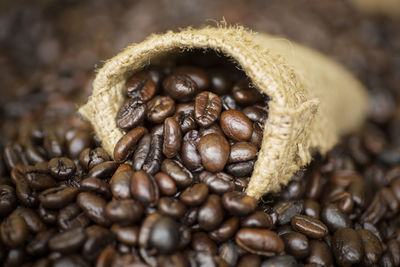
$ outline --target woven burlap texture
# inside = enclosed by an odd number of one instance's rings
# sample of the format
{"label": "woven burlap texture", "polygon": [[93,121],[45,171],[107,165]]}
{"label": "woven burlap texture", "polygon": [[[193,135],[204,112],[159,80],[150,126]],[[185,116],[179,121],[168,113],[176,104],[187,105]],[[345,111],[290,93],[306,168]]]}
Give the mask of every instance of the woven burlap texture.
{"label": "woven burlap texture", "polygon": [[314,152],[325,153],[336,144],[340,136],[356,129],[362,124],[368,109],[368,96],[362,85],[340,66],[317,52],[280,38],[252,32],[240,27],[224,27],[207,27],[199,29],[188,28],[177,32],[170,31],[164,34],[151,36],[141,43],[132,45],[107,62],[99,71],[93,83],[93,91],[87,103],[80,108],[79,112],[93,124],[96,133],[106,151],[112,156],[114,146],[125,133],[116,126],[115,118],[124,98],[124,90],[126,79],[134,72],[144,68],[161,55],[183,52],[195,48],[212,49],[234,60],[260,91],[271,97],[269,117],[265,125],[263,140],[249,185],[246,193],[259,199],[265,192],[278,191],[282,185],[286,185],[294,173],[310,162]]}

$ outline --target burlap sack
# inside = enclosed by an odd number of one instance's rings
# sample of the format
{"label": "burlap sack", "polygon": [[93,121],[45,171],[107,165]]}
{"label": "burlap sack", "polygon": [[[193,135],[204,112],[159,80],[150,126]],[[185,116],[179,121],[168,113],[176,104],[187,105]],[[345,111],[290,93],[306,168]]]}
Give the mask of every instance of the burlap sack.
{"label": "burlap sack", "polygon": [[310,162],[314,152],[325,153],[335,145],[340,136],[356,129],[362,124],[367,112],[368,97],[365,89],[352,75],[336,63],[316,52],[291,42],[264,34],[254,33],[240,27],[207,27],[200,29],[189,28],[178,32],[168,32],[164,34],[151,36],[141,43],[130,46],[106,63],[99,71],[93,83],[93,92],[88,102],[79,109],[80,113],[91,122],[104,148],[112,155],[114,146],[125,133],[116,126],[115,118],[124,98],[123,92],[126,80],[132,73],[144,68],[160,56],[170,53],[179,53],[194,48],[202,48],[213,49],[235,60],[240,68],[245,72],[259,90],[271,97],[269,117],[265,125],[263,141],[247,191],[249,195],[259,198],[266,192],[279,190],[281,186],[287,184],[293,173]]}
{"label": "burlap sack", "polygon": [[381,15],[390,17],[398,19],[400,19],[400,0],[349,0],[354,6],[362,12],[363,12],[370,15]]}

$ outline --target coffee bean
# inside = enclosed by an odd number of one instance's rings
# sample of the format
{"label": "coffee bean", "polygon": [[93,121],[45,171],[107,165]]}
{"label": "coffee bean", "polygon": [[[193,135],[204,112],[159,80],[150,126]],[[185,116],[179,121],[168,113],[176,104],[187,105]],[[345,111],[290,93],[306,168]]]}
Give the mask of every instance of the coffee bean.
{"label": "coffee bean", "polygon": [[184,215],[181,219],[180,221],[184,224],[190,226],[194,225],[197,221],[198,215],[198,207],[191,207],[186,211]]}
{"label": "coffee bean", "polygon": [[138,227],[134,226],[122,226],[118,224],[114,224],[111,228],[111,230],[115,235],[118,241],[131,246],[136,246],[138,242],[139,231]]}
{"label": "coffee bean", "polygon": [[339,229],[349,227],[353,226],[352,225],[351,221],[349,218],[336,204],[330,204],[323,206],[321,213],[321,219],[328,227],[332,232],[334,232]]}
{"label": "coffee bean", "polygon": [[219,255],[223,261],[224,260],[229,266],[236,266],[239,257],[238,252],[238,248],[236,244],[234,242],[230,241],[231,242],[227,242],[220,245],[219,250]]}
{"label": "coffee bean", "polygon": [[210,79],[208,76],[207,72],[199,68],[191,66],[180,66],[182,67],[178,67],[173,70],[173,74],[177,74],[186,75],[190,77],[196,84],[200,91],[207,90],[210,86]]}
{"label": "coffee bean", "polygon": [[36,234],[45,230],[46,230],[46,226],[45,225],[41,220],[39,216],[34,210],[26,208],[21,207],[14,210],[12,214],[18,215],[19,216],[23,218],[27,226],[29,231]]}
{"label": "coffee bean", "polygon": [[224,110],[234,110],[238,109],[238,107],[234,98],[230,95],[224,95],[220,97],[222,106],[223,111]]}
{"label": "coffee bean", "polygon": [[232,90],[233,96],[238,103],[242,105],[252,105],[258,102],[262,101],[262,96],[257,90],[257,89],[250,87],[250,84],[248,80],[241,80],[233,86]]}
{"label": "coffee bean", "polygon": [[224,194],[222,197],[222,203],[225,209],[229,211],[231,214],[239,216],[243,216],[247,215],[251,213],[255,210],[257,204],[257,200],[253,197],[249,196],[244,192],[238,192],[232,191],[234,192],[229,192]]}
{"label": "coffee bean", "polygon": [[119,165],[117,162],[113,161],[106,161],[97,165],[91,169],[90,170],[87,176],[89,177],[93,177],[102,179],[106,179],[110,178],[115,171],[118,167]]}
{"label": "coffee bean", "polygon": [[16,165],[21,164],[26,164],[28,163],[24,161],[23,150],[22,146],[18,143],[8,143],[4,148],[3,154],[4,156],[4,161],[9,171],[11,171]]}
{"label": "coffee bean", "polygon": [[150,100],[147,104],[147,119],[149,122],[156,123],[162,123],[166,118],[171,116],[174,112],[175,108],[175,104],[174,100],[170,97],[166,96],[157,96]]}
{"label": "coffee bean", "polygon": [[175,100],[177,101],[184,102],[190,101],[199,90],[196,83],[190,76],[182,74],[178,74],[174,75],[169,75],[163,82],[163,87],[165,92]]}
{"label": "coffee bean", "polygon": [[258,150],[256,146],[251,143],[247,142],[238,142],[231,146],[231,148],[229,158],[229,163],[233,163],[247,161],[251,160],[255,158],[256,158]]}
{"label": "coffee bean", "polygon": [[78,204],[74,203],[73,203],[60,210],[60,211],[57,218],[57,223],[60,228],[64,230],[79,228],[83,228],[90,224],[90,220],[82,211]]}
{"label": "coffee bean", "polygon": [[270,228],[273,226],[273,222],[271,216],[268,214],[262,211],[255,211],[241,221],[241,226],[247,228]]}
{"label": "coffee bean", "polygon": [[174,181],[168,174],[162,172],[158,172],[154,177],[157,184],[160,192],[162,195],[171,196],[175,195],[177,192],[177,188]]}
{"label": "coffee bean", "polygon": [[397,266],[400,264],[400,246],[397,240],[393,239],[389,239],[391,240],[387,241],[387,246],[388,250],[390,253],[393,259],[394,265]]}
{"label": "coffee bean", "polygon": [[206,127],[210,125],[215,122],[218,118],[221,112],[222,108],[222,104],[220,98],[215,94],[207,91],[203,91],[196,96],[195,101],[195,108],[194,113],[197,124],[202,127]]}
{"label": "coffee bean", "polygon": [[48,156],[53,157],[61,157],[63,154],[63,149],[62,142],[58,136],[57,136],[55,128],[50,127],[46,127],[44,130],[44,136],[43,147],[44,147],[46,151]]}
{"label": "coffee bean", "polygon": [[208,197],[206,201],[200,208],[198,212],[198,221],[201,228],[207,231],[211,231],[215,229],[220,225],[223,220],[223,210],[220,197],[212,194]]}
{"label": "coffee bean", "polygon": [[222,172],[216,173],[216,174],[205,171],[204,171],[199,174],[199,180],[203,183],[204,183],[208,186],[210,191],[216,194],[220,194],[221,195],[227,192],[233,191],[235,187],[235,185],[233,177],[227,174]]}
{"label": "coffee bean", "polygon": [[175,182],[179,189],[180,188],[185,188],[190,185],[193,181],[193,175],[189,170],[184,167],[182,163],[176,160],[169,159],[165,159],[162,163],[161,168],[162,171],[170,176]]}
{"label": "coffee bean", "polygon": [[182,161],[187,168],[192,171],[202,170],[201,160],[201,157],[198,151],[197,147],[200,139],[198,130],[192,130],[188,132],[185,135],[183,139],[181,151]]}
{"label": "coffee bean", "polygon": [[51,175],[55,178],[59,180],[65,180],[73,176],[76,170],[76,167],[74,163],[71,159],[65,157],[61,157],[59,158],[54,158],[49,161],[48,166],[49,171]]}
{"label": "coffee bean", "polygon": [[167,158],[171,158],[175,157],[180,150],[181,146],[182,132],[180,126],[176,120],[172,117],[168,117],[164,122],[164,132],[163,149],[163,153]]}
{"label": "coffee bean", "polygon": [[157,86],[157,82],[153,80],[153,79],[149,72],[145,71],[141,71],[132,75],[127,81],[126,84],[126,92],[128,97],[133,98],[137,98],[145,102],[149,101],[154,95],[156,92]]}
{"label": "coffee bean", "polygon": [[232,218],[228,219],[221,224],[218,228],[214,230],[209,233],[210,238],[219,243],[226,241],[235,235],[235,234],[239,228],[239,218],[237,217],[230,217]]}
{"label": "coffee bean", "polygon": [[393,258],[390,252],[389,251],[385,253],[384,253],[380,259],[379,263],[379,267],[380,266],[390,267],[395,266]]}
{"label": "coffee bean", "polygon": [[132,158],[133,163],[132,164],[134,170],[141,170],[150,152],[151,140],[151,135],[149,134],[145,134],[140,140],[136,148]]}
{"label": "coffee bean", "polygon": [[12,214],[4,219],[1,224],[0,227],[0,233],[2,242],[6,245],[10,247],[15,247],[23,244],[27,238],[29,234],[28,228],[26,224],[24,219],[20,216],[16,214]]}
{"label": "coffee bean", "polygon": [[263,138],[263,127],[261,127],[259,123],[255,122],[252,127],[253,127],[253,131],[251,137],[249,141],[253,144],[258,148],[261,148],[261,146]]}
{"label": "coffee bean", "polygon": [[44,223],[52,225],[52,224],[56,224],[57,221],[58,211],[46,208],[41,204],[38,209],[38,213],[41,219]]}
{"label": "coffee bean", "polygon": [[4,217],[9,214],[12,210],[14,210],[17,205],[17,199],[15,191],[13,187],[6,185],[0,185],[0,217]]}
{"label": "coffee bean", "polygon": [[209,238],[209,236],[204,232],[197,232],[193,234],[191,245],[192,249],[198,253],[201,252],[205,252],[209,254],[214,255],[217,253],[217,246],[215,242]]}
{"label": "coffee bean", "polygon": [[230,151],[230,147],[229,144],[224,137],[218,134],[209,134],[202,137],[201,138],[198,144],[198,150],[201,157],[202,165],[209,171],[214,172],[218,172],[223,170],[228,159]]}
{"label": "coffee bean", "polygon": [[371,231],[363,229],[358,229],[357,232],[361,239],[363,244],[364,251],[363,264],[367,265],[368,266],[372,266],[375,264],[377,264],[383,252],[382,245],[381,247],[381,243],[379,240]]}
{"label": "coffee bean", "polygon": [[180,201],[177,199],[169,197],[162,197],[164,198],[160,198],[157,208],[162,215],[169,216],[177,219],[181,218],[184,214],[186,210],[186,206]]}
{"label": "coffee bean", "polygon": [[91,169],[95,166],[106,161],[107,161],[111,160],[107,153],[103,148],[99,147],[98,147],[94,149],[87,148],[82,151],[79,156],[79,162],[82,167],[86,170],[90,170]]}
{"label": "coffee bean", "polygon": [[106,216],[105,210],[107,202],[102,198],[95,195],[91,193],[85,192],[83,192],[79,194],[77,198],[77,202],[80,207],[89,218],[96,223],[102,225],[107,226],[111,223],[110,222]]}
{"label": "coffee bean", "polygon": [[61,208],[70,203],[74,201],[79,192],[79,188],[67,187],[53,187],[42,192],[39,196],[40,201],[43,206],[48,208],[53,209]]}
{"label": "coffee bean", "polygon": [[176,222],[168,217],[160,217],[154,224],[151,230],[150,237],[149,241],[151,246],[155,248],[159,253],[165,254],[170,253],[175,250],[179,242],[179,235],[178,226]]}
{"label": "coffee bean", "polygon": [[78,255],[68,255],[70,256],[65,256],[55,260],[52,266],[56,267],[73,266],[87,267],[91,265],[80,256]]}
{"label": "coffee bean", "polygon": [[281,201],[276,204],[273,208],[274,212],[277,216],[277,220],[278,224],[283,225],[288,223],[291,221],[292,217],[301,213],[302,213],[304,205],[304,202],[300,201]]}
{"label": "coffee bean", "polygon": [[26,247],[26,251],[31,255],[36,256],[42,256],[46,255],[49,251],[48,245],[48,241],[58,232],[54,229],[48,229],[48,230],[38,233],[33,239],[29,241]]}
{"label": "coffee bean", "polygon": [[77,228],[69,230],[68,230],[64,232],[60,233],[57,234],[50,239],[48,244],[50,249],[53,251],[56,251],[64,253],[71,253],[76,251],[82,246],[85,241],[86,237],[85,232],[83,228]]}
{"label": "coffee bean", "polygon": [[134,200],[130,199],[124,200],[113,200],[105,205],[105,215],[111,222],[116,223],[124,223],[129,224],[137,222],[141,217],[143,213],[143,206],[138,202]]}
{"label": "coffee bean", "polygon": [[147,111],[148,108],[144,102],[138,99],[126,99],[119,110],[116,117],[116,122],[119,128],[127,131],[136,127],[142,123],[146,117]]}
{"label": "coffee bean", "polygon": [[185,204],[190,206],[194,206],[202,204],[204,202],[208,195],[208,189],[207,185],[203,183],[199,183],[187,188],[182,192],[180,196],[180,200]]}
{"label": "coffee bean", "polygon": [[129,159],[133,154],[136,148],[136,145],[141,138],[148,132],[146,128],[142,127],[137,127],[131,130],[120,139],[115,146],[114,149],[113,155],[116,162],[121,163]]}
{"label": "coffee bean", "polygon": [[159,171],[161,166],[160,166],[163,159],[162,146],[163,148],[163,136],[158,134],[152,134],[151,137],[150,148],[147,156],[144,162],[142,169],[148,173],[153,175]]}
{"label": "coffee bean", "polygon": [[112,232],[105,228],[97,225],[93,225],[86,228],[85,231],[87,238],[83,246],[82,251],[83,256],[89,261],[93,261],[98,258],[102,250],[115,244],[115,238]]}
{"label": "coffee bean", "polygon": [[31,188],[37,190],[43,190],[47,189],[56,185],[56,181],[48,174],[48,171],[34,166],[27,166],[26,169],[25,176],[26,180]]}
{"label": "coffee bean", "polygon": [[360,220],[362,221],[360,222],[367,222],[367,221],[371,222],[375,224],[380,221],[383,217],[387,210],[387,206],[383,197],[379,191],[378,193],[376,193],[371,203],[370,204],[361,216]]}
{"label": "coffee bean", "polygon": [[209,126],[205,127],[200,127],[199,132],[199,134],[200,138],[209,134],[215,133],[213,134],[218,134],[225,137],[223,132],[221,128],[217,123],[214,123]]}
{"label": "coffee bean", "polygon": [[23,248],[24,247],[18,247],[16,248],[10,248],[8,252],[7,256],[4,262],[2,262],[4,267],[8,267],[21,266],[25,263],[27,263],[29,259],[28,256]]}
{"label": "coffee bean", "polygon": [[[304,214],[314,218],[317,219],[319,219],[320,211],[320,205],[319,203],[315,201],[310,199],[306,199],[305,201],[304,199]],[[325,222],[327,224],[328,228],[330,226]]]}
{"label": "coffee bean", "polygon": [[283,255],[279,256],[275,256],[271,258],[266,260],[261,263],[261,267],[276,267],[281,266],[290,267],[294,267],[298,266],[296,260],[293,256],[289,255]]}
{"label": "coffee bean", "polygon": [[131,182],[131,178],[133,174],[133,172],[131,169],[127,169],[119,171],[118,172],[119,168],[112,177],[110,183],[111,191],[114,198],[119,199],[127,199],[131,198],[130,186]]}
{"label": "coffee bean", "polygon": [[267,121],[268,117],[268,111],[258,106],[246,106],[248,107],[244,108],[242,112],[248,117],[251,121],[260,123],[263,125]]}
{"label": "coffee bean", "polygon": [[16,187],[16,194],[19,201],[24,205],[28,207],[35,207],[39,204],[39,200],[37,192],[32,190],[29,186],[27,181],[25,180],[27,179],[22,179],[17,182]]}
{"label": "coffee bean", "polygon": [[337,263],[343,266],[355,264],[359,263],[363,258],[363,249],[362,240],[356,231],[350,228],[342,228],[335,232],[332,239],[332,249]]}
{"label": "coffee bean", "polygon": [[244,177],[249,175],[253,172],[255,160],[250,160],[250,161],[235,163],[230,164],[226,166],[226,171],[230,174],[236,177]]}
{"label": "coffee bean", "polygon": [[110,185],[103,180],[97,178],[93,178],[92,177],[84,179],[83,179],[80,184],[80,190],[83,191],[91,192],[102,196],[106,199],[110,199],[112,196]]}
{"label": "coffee bean", "polygon": [[253,129],[251,121],[241,111],[235,110],[228,110],[221,113],[220,124],[222,129],[224,133],[227,137],[236,141],[246,141],[250,139],[252,135]]}
{"label": "coffee bean", "polygon": [[139,235],[139,244],[140,248],[146,249],[149,248],[150,244],[149,243],[151,231],[155,223],[162,217],[159,213],[155,212],[149,215],[143,219],[142,224],[140,228]]}
{"label": "coffee bean", "polygon": [[261,262],[260,256],[252,254],[247,254],[242,257],[241,257],[237,266],[240,267],[258,266],[260,266]]}
{"label": "coffee bean", "polygon": [[176,112],[174,116],[173,117],[177,122],[179,125],[181,129],[182,133],[185,133],[191,130],[192,130],[196,129],[197,125],[194,115],[194,111],[191,111],[186,113],[182,111],[180,112]]}
{"label": "coffee bean", "polygon": [[247,251],[251,253],[259,255],[269,257],[278,254],[282,254],[284,250],[284,244],[281,238],[273,232],[269,230],[262,229],[242,228],[236,233],[235,239],[236,243],[241,247]]}
{"label": "coffee bean", "polygon": [[301,259],[305,258],[309,255],[310,251],[310,245],[308,240],[306,236],[300,233],[295,232],[292,232],[281,235],[282,240],[283,240],[285,245],[285,249],[288,254],[292,255],[297,259]]}
{"label": "coffee bean", "polygon": [[86,148],[91,147],[92,147],[93,142],[90,132],[86,131],[79,131],[69,140],[67,140],[66,144],[67,156],[73,159],[77,159],[82,151]]}
{"label": "coffee bean", "polygon": [[328,227],[320,221],[314,218],[304,215],[296,215],[292,217],[291,222],[292,228],[306,235],[311,238],[316,238],[314,239],[322,238],[326,235],[328,234]]}
{"label": "coffee bean", "polygon": [[152,176],[143,171],[138,171],[133,173],[130,186],[132,196],[140,202],[146,205],[150,206],[154,206],[157,204],[159,197],[159,190],[156,182]]}
{"label": "coffee bean", "polygon": [[26,155],[26,157],[31,164],[34,164],[46,161],[47,155],[46,156],[46,151],[40,146],[36,145],[31,142],[27,142],[29,143],[25,145],[25,149],[24,151]]}
{"label": "coffee bean", "polygon": [[307,259],[307,263],[312,264],[314,264],[324,266],[331,266],[333,261],[333,257],[330,249],[326,243],[322,241],[318,240],[311,240],[310,243],[310,254]]}

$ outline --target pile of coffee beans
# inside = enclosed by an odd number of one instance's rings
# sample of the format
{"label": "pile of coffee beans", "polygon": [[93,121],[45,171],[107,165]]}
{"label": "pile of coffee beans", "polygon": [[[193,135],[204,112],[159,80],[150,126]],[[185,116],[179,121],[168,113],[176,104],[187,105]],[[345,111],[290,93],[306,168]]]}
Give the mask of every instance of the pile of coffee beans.
{"label": "pile of coffee beans", "polygon": [[223,66],[202,68],[201,64],[179,65],[171,67],[155,67],[133,74],[126,82],[126,98],[116,118],[117,125],[126,133],[116,145],[112,159],[94,138],[91,126],[74,116],[48,122],[24,121],[20,122],[18,136],[3,149],[0,163],[0,262],[5,266],[262,266],[400,266],[400,150],[393,149],[400,123],[395,115],[395,107],[379,108],[360,134],[350,136],[324,157],[316,155],[311,165],[294,175],[291,182],[281,192],[268,194],[258,201],[244,193],[253,169],[262,140],[263,126],[268,119],[268,97],[259,93],[240,71]]}

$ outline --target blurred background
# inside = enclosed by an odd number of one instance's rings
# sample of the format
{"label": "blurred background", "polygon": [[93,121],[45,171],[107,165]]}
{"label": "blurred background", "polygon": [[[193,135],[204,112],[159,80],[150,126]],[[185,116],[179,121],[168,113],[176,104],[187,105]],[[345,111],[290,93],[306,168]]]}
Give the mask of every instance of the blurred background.
{"label": "blurred background", "polygon": [[207,24],[215,24],[224,18],[229,24],[241,24],[254,30],[279,35],[312,47],[339,61],[365,83],[373,95],[372,120],[378,123],[385,123],[395,112],[400,95],[400,24],[398,20],[381,15],[364,15],[346,0],[254,0],[250,1],[234,0],[163,0],[159,1],[153,0],[92,0],[82,1],[74,0],[54,1],[50,0],[22,1],[5,0],[0,2],[0,128],[4,143],[16,133],[15,121],[21,119],[51,117],[55,114],[72,114],[79,105],[85,102],[91,91],[91,83],[95,74],[94,70],[102,65],[105,60],[111,57],[133,42],[140,42],[149,34],[187,26],[199,26]]}

